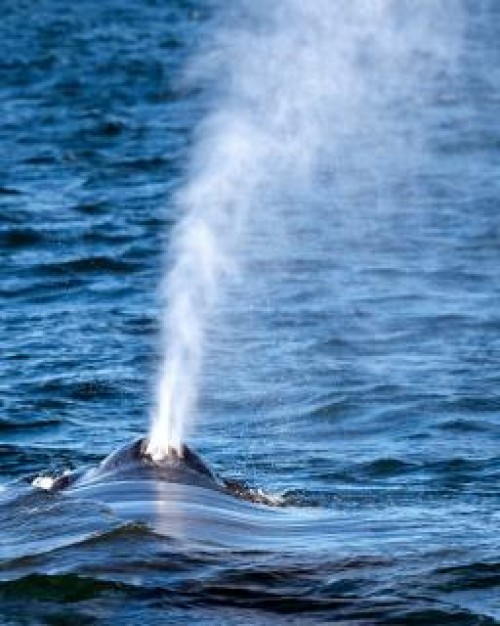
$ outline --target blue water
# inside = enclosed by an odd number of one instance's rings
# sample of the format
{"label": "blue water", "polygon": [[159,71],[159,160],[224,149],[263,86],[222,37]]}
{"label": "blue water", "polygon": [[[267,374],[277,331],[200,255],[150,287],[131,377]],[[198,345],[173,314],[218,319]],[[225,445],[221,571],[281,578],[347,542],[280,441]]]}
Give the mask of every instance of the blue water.
{"label": "blue water", "polygon": [[393,133],[425,134],[425,146],[378,157],[368,137],[363,145],[347,138],[343,162],[316,182],[322,192],[284,187],[273,211],[258,213],[246,241],[244,278],[229,287],[210,329],[198,418],[190,441],[211,467],[276,497],[280,507],[221,502],[206,493],[162,487],[156,497],[163,504],[153,516],[155,497],[118,510],[104,501],[43,492],[31,486],[32,479],[94,465],[119,446],[147,432],[161,353],[159,288],[170,253],[170,231],[177,218],[172,195],[183,184],[197,123],[212,106],[208,94],[183,79],[185,67],[225,3],[198,0],[86,1],[62,5],[54,0],[7,2],[0,23],[0,283],[2,343],[0,413],[0,624],[244,624],[494,624],[500,622],[499,503],[500,453],[500,214],[500,123],[500,12],[494,0],[460,4],[466,16],[454,71],[435,77],[436,87],[422,109],[390,113]]}

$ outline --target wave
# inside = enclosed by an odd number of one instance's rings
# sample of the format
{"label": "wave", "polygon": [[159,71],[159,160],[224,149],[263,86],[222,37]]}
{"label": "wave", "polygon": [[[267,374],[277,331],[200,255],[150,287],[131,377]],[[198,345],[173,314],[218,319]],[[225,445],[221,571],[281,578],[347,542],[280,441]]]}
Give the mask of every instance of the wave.
{"label": "wave", "polygon": [[39,266],[42,271],[49,274],[90,274],[99,273],[124,274],[136,271],[139,268],[137,264],[107,256],[97,256],[82,257],[54,263],[49,263]]}
{"label": "wave", "polygon": [[[157,608],[186,611],[203,607],[217,611],[220,620],[222,609],[236,609],[250,611],[250,623],[267,623],[267,619],[273,619],[275,623],[326,623],[366,625],[384,624],[396,626],[402,624],[432,626],[436,625],[487,626],[498,623],[493,617],[448,603],[430,599],[418,588],[405,591],[387,589],[377,598],[370,593],[369,573],[371,566],[345,570],[339,568],[334,578],[330,567],[324,573],[324,577],[306,567],[280,567],[264,569],[260,566],[217,568],[221,563],[213,563],[211,569],[207,562],[195,578],[189,579],[192,569],[186,568],[183,578],[175,568],[167,569],[162,581],[143,581],[140,570],[134,583],[100,574],[30,574],[15,580],[0,583],[0,603],[8,606],[19,605],[22,613],[28,609],[32,616],[58,607],[68,613],[73,609],[84,615],[97,601],[100,613],[117,619],[120,605],[134,606],[146,620]],[[238,612],[240,621],[245,613]]]}
{"label": "wave", "polygon": [[11,228],[0,233],[0,245],[5,249],[17,249],[32,246],[38,244],[43,241],[43,237],[42,233],[30,228]]}

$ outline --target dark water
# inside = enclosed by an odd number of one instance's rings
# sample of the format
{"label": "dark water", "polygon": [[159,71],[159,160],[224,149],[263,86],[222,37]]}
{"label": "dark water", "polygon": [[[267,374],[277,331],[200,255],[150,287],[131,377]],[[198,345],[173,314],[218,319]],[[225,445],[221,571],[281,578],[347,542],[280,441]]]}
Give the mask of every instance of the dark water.
{"label": "dark water", "polygon": [[415,163],[377,179],[378,161],[350,146],[349,164],[364,163],[358,185],[330,198],[334,213],[299,197],[288,248],[253,242],[247,282],[226,299],[207,359],[198,425],[191,442],[222,475],[236,477],[279,497],[280,507],[256,505],[192,486],[126,481],[107,494],[48,493],[30,486],[35,477],[96,464],[112,450],[146,431],[159,352],[160,311],[157,294],[174,214],[171,194],[182,183],[196,122],[210,105],[204,94],[180,79],[185,62],[204,35],[217,4],[191,0],[59,3],[55,0],[4,2],[0,27],[0,287],[2,330],[0,441],[0,623],[5,624],[245,624],[492,624],[500,622],[500,422],[500,234],[499,15],[497,2],[482,1],[466,7],[461,51],[453,79],[442,77],[438,97],[422,112],[427,142]]}

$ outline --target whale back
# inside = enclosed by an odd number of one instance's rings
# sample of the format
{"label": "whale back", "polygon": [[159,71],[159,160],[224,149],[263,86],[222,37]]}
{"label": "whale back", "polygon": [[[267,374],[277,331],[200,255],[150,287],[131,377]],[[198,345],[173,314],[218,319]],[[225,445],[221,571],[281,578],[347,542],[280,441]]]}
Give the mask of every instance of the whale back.
{"label": "whale back", "polygon": [[148,441],[144,438],[140,438],[130,444],[125,445],[105,458],[97,467],[77,477],[71,486],[75,489],[84,487],[98,483],[105,483],[128,480],[152,480],[160,482],[183,484],[189,484],[215,490],[223,490],[225,484],[209,468],[201,458],[184,443],[179,453],[173,450],[162,460],[153,460],[146,452]]}
{"label": "whale back", "polygon": [[84,497],[101,496],[106,500],[119,493],[124,494],[129,490],[135,489],[136,496],[141,490],[143,494],[156,490],[163,485],[162,492],[166,493],[165,488],[188,486],[217,492],[240,500],[273,506],[279,505],[279,500],[260,491],[252,489],[240,480],[219,476],[209,468],[202,458],[187,445],[183,444],[180,451],[171,450],[167,457],[155,461],[147,452],[148,442],[146,438],[140,438],[130,443],[126,444],[108,456],[97,466],[86,471],[82,470],[62,475],[53,481],[50,491],[67,491]]}

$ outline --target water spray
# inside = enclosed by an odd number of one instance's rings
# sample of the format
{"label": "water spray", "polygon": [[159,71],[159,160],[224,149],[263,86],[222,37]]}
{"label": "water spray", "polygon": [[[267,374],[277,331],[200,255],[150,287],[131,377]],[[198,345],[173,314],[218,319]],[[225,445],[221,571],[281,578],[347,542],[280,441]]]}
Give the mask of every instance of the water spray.
{"label": "water spray", "polygon": [[[423,3],[406,0],[355,0],[349,2],[282,0],[271,3],[258,0],[240,0],[230,7],[226,23],[216,25],[209,49],[200,57],[194,75],[209,85],[210,111],[197,131],[185,185],[174,200],[182,216],[172,235],[173,262],[166,281],[166,310],[163,332],[165,356],[158,381],[153,419],[147,453],[155,459],[162,459],[175,449],[180,455],[195,414],[207,333],[221,290],[238,265],[241,243],[249,222],[255,224],[286,190],[315,192],[318,171],[332,171],[340,187],[343,180],[355,184],[348,164],[356,161],[359,172],[366,162],[382,167],[384,145],[391,162],[384,163],[388,172],[403,163],[408,153],[408,136],[401,132],[399,145],[393,123],[398,117],[391,113],[395,106],[408,108],[417,120],[420,100],[426,97],[423,89],[430,66],[439,69],[450,55],[449,10],[455,4],[447,0]],[[280,234],[273,233],[269,245],[280,245]],[[363,160],[363,152],[376,145],[376,153]]]}

